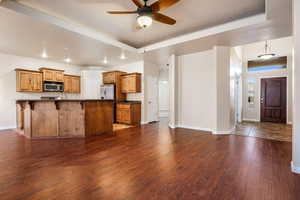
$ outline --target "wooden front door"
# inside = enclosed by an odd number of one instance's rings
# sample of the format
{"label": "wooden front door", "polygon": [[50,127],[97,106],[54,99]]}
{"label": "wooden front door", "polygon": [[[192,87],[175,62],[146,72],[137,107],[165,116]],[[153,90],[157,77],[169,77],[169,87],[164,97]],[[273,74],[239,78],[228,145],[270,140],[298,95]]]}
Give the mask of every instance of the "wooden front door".
{"label": "wooden front door", "polygon": [[262,79],[261,82],[261,121],[263,122],[267,122],[286,123],[287,103],[286,104],[287,95],[287,91],[286,84],[287,86],[287,81],[286,77],[282,77],[278,78],[270,78]]}

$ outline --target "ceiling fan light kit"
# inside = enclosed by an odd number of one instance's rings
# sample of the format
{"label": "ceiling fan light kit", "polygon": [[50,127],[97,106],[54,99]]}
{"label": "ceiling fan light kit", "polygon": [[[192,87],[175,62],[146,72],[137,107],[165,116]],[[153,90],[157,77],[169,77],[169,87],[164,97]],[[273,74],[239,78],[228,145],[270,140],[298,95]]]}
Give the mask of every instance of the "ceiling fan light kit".
{"label": "ceiling fan light kit", "polygon": [[146,28],[150,26],[151,26],[153,21],[151,17],[147,15],[142,15],[144,16],[138,16],[137,19],[138,25],[141,27]]}
{"label": "ceiling fan light kit", "polygon": [[180,1],[181,0],[159,0],[154,3],[150,5],[146,5],[148,0],[144,0],[144,4],[142,4],[140,0],[130,0],[138,7],[136,11],[108,11],[109,14],[138,14],[137,21],[138,25],[143,28],[146,28],[152,25],[153,21],[154,20],[165,24],[172,25],[176,24],[176,20],[163,14],[162,14],[158,12],[166,9],[170,7],[176,3]]}

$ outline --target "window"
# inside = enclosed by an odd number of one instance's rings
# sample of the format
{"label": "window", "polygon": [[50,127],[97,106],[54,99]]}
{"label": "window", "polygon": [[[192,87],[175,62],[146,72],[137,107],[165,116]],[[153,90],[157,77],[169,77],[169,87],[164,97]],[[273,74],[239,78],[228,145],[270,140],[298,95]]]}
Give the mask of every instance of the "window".
{"label": "window", "polygon": [[280,69],[286,69],[287,67],[287,57],[278,57],[273,59],[267,60],[258,60],[248,61],[248,72],[264,71]]}

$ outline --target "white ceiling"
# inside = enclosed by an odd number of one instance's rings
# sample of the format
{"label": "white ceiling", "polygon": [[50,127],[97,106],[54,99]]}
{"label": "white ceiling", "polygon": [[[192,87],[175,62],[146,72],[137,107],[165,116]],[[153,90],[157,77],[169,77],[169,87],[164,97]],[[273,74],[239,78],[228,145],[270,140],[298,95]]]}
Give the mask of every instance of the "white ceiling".
{"label": "white ceiling", "polygon": [[[182,0],[176,4],[161,13],[177,19],[177,24],[173,26],[163,24],[156,22],[148,29],[140,31],[133,30],[136,25],[136,15],[110,15],[105,12],[109,10],[135,10],[136,6],[129,0],[50,0],[18,0],[22,3],[47,12],[57,16],[63,17],[93,29],[107,34],[122,42],[137,48],[177,36],[228,22],[265,12],[265,0]],[[156,1],[157,0],[150,0],[149,4]]]}
{"label": "white ceiling", "polygon": [[[142,59],[142,55],[133,52],[125,51],[127,59],[122,61],[120,57],[122,49],[109,45],[103,43],[76,33],[71,32],[53,25],[36,20],[30,17],[28,17],[0,7],[0,25],[1,29],[0,34],[0,52],[22,56],[41,58],[42,51],[45,49],[49,57],[48,59],[55,61],[62,62],[67,55],[72,59],[72,64],[95,66],[99,65],[102,66],[109,66],[120,65],[136,61]],[[110,63],[107,65],[101,63],[106,55]]]}
{"label": "white ceiling", "polygon": [[[145,33],[133,31],[132,24],[135,18],[131,16],[113,16],[105,14],[105,10],[133,9],[134,5],[128,0],[26,0],[26,4],[33,6],[39,12],[46,13],[50,16],[54,15],[59,19],[76,26],[82,32],[68,28],[68,24],[60,25],[38,15],[30,10],[24,13],[13,7],[0,7],[0,51],[21,56],[39,57],[43,50],[46,49],[50,60],[62,62],[66,55],[70,55],[72,63],[87,66],[114,66],[133,62],[143,59],[156,63],[165,63],[170,54],[180,55],[209,49],[216,45],[234,46],[292,35],[292,20],[291,16],[292,0],[266,0],[266,6],[262,0],[183,0],[163,13],[178,19],[178,24],[174,26],[155,24],[147,29]],[[243,18],[250,15],[263,12],[265,7],[267,19],[260,17]],[[127,45],[140,47],[146,43],[152,43],[146,47],[146,53],[139,54],[145,48],[137,49],[133,48]],[[129,50],[125,52],[127,59],[122,61],[119,57],[124,48]],[[108,56],[109,64],[105,65],[102,62],[104,56]],[[91,34],[85,34],[86,28],[96,31]],[[197,30],[197,31],[183,36],[182,33],[187,33]],[[173,38],[169,40],[160,41],[166,38]],[[238,22],[232,22],[234,18]]]}

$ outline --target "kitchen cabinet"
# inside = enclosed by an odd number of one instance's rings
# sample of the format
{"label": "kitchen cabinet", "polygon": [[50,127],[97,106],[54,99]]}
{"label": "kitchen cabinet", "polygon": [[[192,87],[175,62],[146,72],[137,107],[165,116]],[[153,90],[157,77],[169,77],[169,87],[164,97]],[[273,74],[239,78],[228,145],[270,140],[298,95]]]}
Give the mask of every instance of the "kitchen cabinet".
{"label": "kitchen cabinet", "polygon": [[125,101],[126,99],[126,94],[123,94],[121,90],[121,75],[126,74],[126,72],[118,71],[108,71],[110,72],[106,72],[102,73],[103,83],[106,84],[115,84],[115,100],[118,101]]}
{"label": "kitchen cabinet", "polygon": [[64,92],[67,93],[80,93],[81,91],[81,87],[80,76],[68,75],[64,75]]}
{"label": "kitchen cabinet", "polygon": [[43,73],[43,81],[60,82],[64,82],[64,70],[59,70],[47,68],[42,68],[38,69]]}
{"label": "kitchen cabinet", "polygon": [[124,93],[140,93],[141,91],[141,74],[139,73],[131,73],[129,74],[125,74],[121,76],[121,92]]}
{"label": "kitchen cabinet", "polygon": [[103,79],[103,83],[106,84],[115,84],[120,80],[120,76],[124,74],[126,74],[126,72],[118,71],[108,71],[110,72],[106,72],[102,73]]}
{"label": "kitchen cabinet", "polygon": [[139,102],[133,103],[135,102],[131,103],[125,102],[127,103],[117,103],[117,123],[121,123],[133,125],[140,124],[141,118],[141,103]]}
{"label": "kitchen cabinet", "polygon": [[41,92],[43,91],[42,78],[42,73],[37,71],[29,70],[18,69],[14,70],[16,71],[17,88],[17,92]]}

